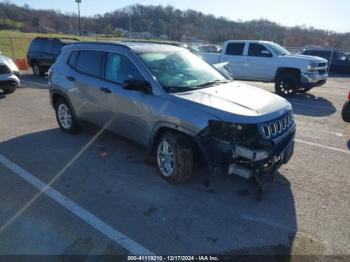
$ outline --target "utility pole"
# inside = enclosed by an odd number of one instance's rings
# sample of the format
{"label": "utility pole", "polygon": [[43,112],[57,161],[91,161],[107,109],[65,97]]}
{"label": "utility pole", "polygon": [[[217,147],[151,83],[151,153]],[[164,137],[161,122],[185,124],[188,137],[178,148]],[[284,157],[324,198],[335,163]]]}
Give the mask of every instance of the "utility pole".
{"label": "utility pole", "polygon": [[76,4],[77,2],[78,8],[78,19],[79,33],[80,37],[82,34],[81,29],[81,25],[80,10],[80,6],[81,0],[75,0]]}

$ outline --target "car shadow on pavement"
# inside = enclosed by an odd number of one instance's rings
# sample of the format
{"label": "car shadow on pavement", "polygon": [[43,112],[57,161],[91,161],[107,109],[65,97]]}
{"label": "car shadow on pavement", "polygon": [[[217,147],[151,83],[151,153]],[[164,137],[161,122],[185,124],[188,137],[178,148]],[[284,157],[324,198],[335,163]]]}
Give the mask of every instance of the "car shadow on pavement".
{"label": "car shadow on pavement", "polygon": [[[154,252],[168,254],[208,254],[227,255],[238,254],[260,255],[286,255],[283,261],[289,261],[291,253],[299,252],[294,247],[299,245],[293,241],[298,230],[294,198],[290,183],[286,177],[278,174],[274,183],[264,195],[261,200],[257,200],[257,190],[255,182],[232,176],[210,177],[209,183],[203,183],[207,173],[205,166],[196,170],[194,176],[188,183],[176,186],[168,183],[161,179],[152,163],[147,161],[148,157],[146,149],[115,134],[106,131],[90,145],[52,186],[54,188],[88,210],[92,210],[96,216],[103,217],[106,222],[117,228],[123,223],[123,233],[129,235],[129,229],[134,238]],[[50,129],[17,137],[0,143],[0,153],[40,179],[47,182],[71,161],[100,129],[89,126],[77,135],[69,135],[57,129]],[[135,230],[140,227],[140,232],[135,234]],[[124,212],[122,217],[119,208]]]}
{"label": "car shadow on pavement", "polygon": [[305,94],[297,94],[290,98],[288,98],[288,100],[292,105],[294,114],[307,116],[320,117],[328,116],[334,114],[337,110],[332,103],[328,100],[322,97],[316,96],[312,94],[308,93],[303,93]]}
{"label": "car shadow on pavement", "polygon": [[43,77],[38,77],[32,74],[24,74],[20,76],[21,82],[21,87],[26,87],[38,89],[48,89],[48,78],[47,76]]}

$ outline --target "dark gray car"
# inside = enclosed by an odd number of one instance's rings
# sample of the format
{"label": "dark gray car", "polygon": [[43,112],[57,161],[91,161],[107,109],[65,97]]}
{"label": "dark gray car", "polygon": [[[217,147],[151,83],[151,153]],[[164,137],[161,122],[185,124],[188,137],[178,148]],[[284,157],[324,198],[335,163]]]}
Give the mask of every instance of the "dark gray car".
{"label": "dark gray car", "polygon": [[59,126],[66,132],[75,132],[78,128],[80,121],[87,121],[122,135],[146,147],[155,154],[158,168],[162,177],[173,183],[183,182],[191,177],[195,156],[202,156],[206,161],[213,175],[228,173],[246,178],[255,177],[259,183],[271,178],[282,164],[287,163],[293,153],[295,130],[295,124],[290,103],[278,96],[260,89],[227,79],[216,69],[185,49],[171,45],[147,43],[85,43],[73,44],[63,48],[61,54],[51,70],[49,81],[51,102],[55,110]]}

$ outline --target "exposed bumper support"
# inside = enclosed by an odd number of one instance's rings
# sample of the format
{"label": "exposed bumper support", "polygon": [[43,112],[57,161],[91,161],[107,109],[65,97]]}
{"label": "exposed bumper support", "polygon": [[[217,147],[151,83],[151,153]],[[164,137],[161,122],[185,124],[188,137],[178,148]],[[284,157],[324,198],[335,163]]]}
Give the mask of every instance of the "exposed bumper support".
{"label": "exposed bumper support", "polygon": [[294,149],[294,135],[291,140],[283,147],[278,148],[270,153],[266,151],[260,150],[258,151],[245,148],[242,151],[242,147],[238,146],[236,150],[236,155],[233,156],[233,158],[242,157],[247,159],[251,161],[249,168],[240,165],[236,163],[233,163],[228,166],[228,173],[231,175],[237,175],[242,177],[248,179],[255,175],[270,173],[273,175],[278,169],[282,165],[287,163],[290,159],[293,153]]}

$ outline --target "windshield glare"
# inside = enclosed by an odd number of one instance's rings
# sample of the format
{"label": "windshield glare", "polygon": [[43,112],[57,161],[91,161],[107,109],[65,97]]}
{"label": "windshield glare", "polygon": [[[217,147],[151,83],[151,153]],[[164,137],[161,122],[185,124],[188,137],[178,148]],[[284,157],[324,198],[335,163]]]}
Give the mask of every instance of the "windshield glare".
{"label": "windshield glare", "polygon": [[206,87],[215,82],[228,81],[227,79],[211,66],[195,55],[185,50],[181,51],[163,52],[153,52],[138,54],[142,60],[150,70],[154,76],[164,88],[168,92],[179,92],[193,89]]}
{"label": "windshield glare", "polygon": [[275,43],[270,43],[269,46],[277,55],[289,55],[291,54],[288,50],[281,46]]}

